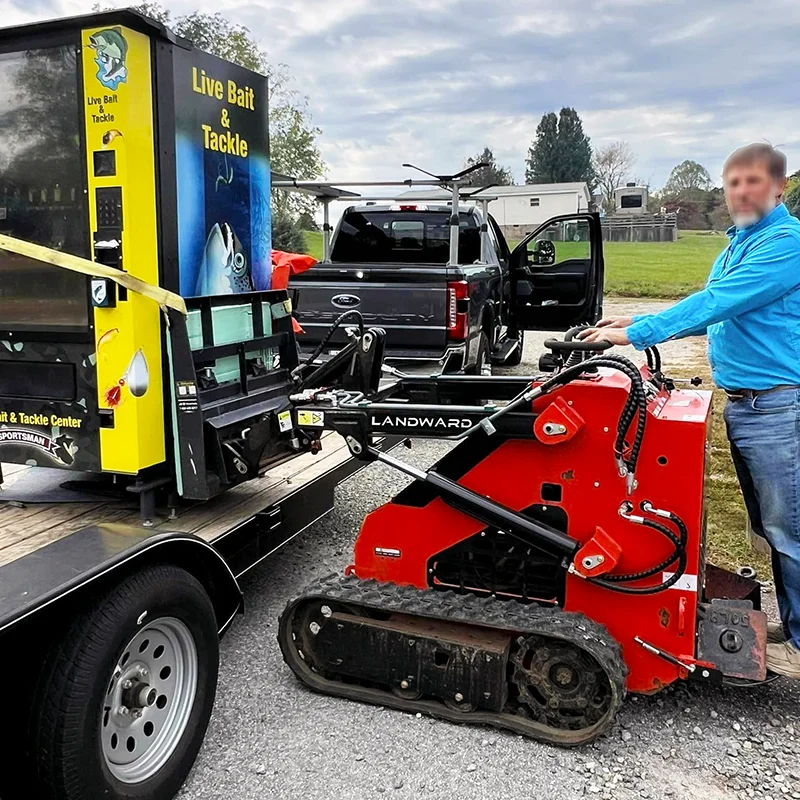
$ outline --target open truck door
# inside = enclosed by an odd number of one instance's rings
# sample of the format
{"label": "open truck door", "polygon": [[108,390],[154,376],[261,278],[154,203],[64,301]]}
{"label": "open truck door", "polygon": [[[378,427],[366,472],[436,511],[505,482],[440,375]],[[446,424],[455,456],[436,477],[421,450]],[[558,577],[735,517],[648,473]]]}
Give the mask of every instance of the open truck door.
{"label": "open truck door", "polygon": [[510,299],[512,327],[518,330],[565,330],[578,324],[595,322],[602,316],[604,264],[601,226],[599,214],[586,212],[559,216],[550,219],[521,241],[511,254],[510,263],[511,290]]}

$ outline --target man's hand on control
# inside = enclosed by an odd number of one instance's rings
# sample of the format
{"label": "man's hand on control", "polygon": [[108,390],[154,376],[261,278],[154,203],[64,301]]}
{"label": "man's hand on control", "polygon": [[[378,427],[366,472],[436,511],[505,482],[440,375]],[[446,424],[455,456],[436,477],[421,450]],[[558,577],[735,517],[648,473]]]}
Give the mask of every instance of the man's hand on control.
{"label": "man's hand on control", "polygon": [[599,328],[603,327],[618,328],[626,328],[633,324],[633,317],[627,316],[610,316],[600,320],[595,327]]}
{"label": "man's hand on control", "polygon": [[610,317],[600,321],[597,327],[587,329],[580,332],[579,337],[581,340],[589,342],[601,342],[605,341],[617,345],[622,346],[630,344],[626,329],[632,322],[631,317]]}

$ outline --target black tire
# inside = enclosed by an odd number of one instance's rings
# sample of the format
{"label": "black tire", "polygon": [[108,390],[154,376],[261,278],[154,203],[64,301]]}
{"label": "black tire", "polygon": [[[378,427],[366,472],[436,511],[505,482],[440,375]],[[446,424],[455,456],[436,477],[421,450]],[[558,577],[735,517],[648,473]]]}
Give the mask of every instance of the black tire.
{"label": "black tire", "polygon": [[484,368],[488,368],[491,375],[491,353],[489,339],[485,332],[482,331],[479,336],[478,351],[475,364],[465,369],[464,372],[470,375],[480,375],[484,374]]}
{"label": "black tire", "polygon": [[[214,608],[202,584],[187,571],[170,565],[151,566],[129,576],[73,621],[60,643],[51,649],[39,679],[29,726],[28,757],[38,794],[28,796],[51,800],[130,800],[137,798],[168,800],[176,794],[192,767],[203,740],[212,711],[216,689],[219,658],[218,633]],[[128,644],[147,626],[168,619],[178,619],[190,633],[196,650],[196,689],[187,702],[188,721],[169,756],[154,775],[138,782],[122,782],[112,773],[104,755],[101,734],[110,679]]]}
{"label": "black tire", "polygon": [[503,365],[506,366],[519,366],[522,362],[524,346],[524,332],[520,332],[517,337],[519,344],[507,358]]}

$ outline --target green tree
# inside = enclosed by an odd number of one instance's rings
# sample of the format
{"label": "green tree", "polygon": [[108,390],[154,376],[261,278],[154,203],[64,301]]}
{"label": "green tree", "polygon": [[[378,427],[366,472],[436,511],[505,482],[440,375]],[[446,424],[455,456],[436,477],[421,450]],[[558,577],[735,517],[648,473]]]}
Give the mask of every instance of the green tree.
{"label": "green tree", "polygon": [[558,116],[553,112],[543,115],[537,128],[536,138],[532,143],[528,153],[525,183],[579,182],[586,181],[592,189],[596,181],[592,165],[592,153],[590,139],[584,132],[581,120],[574,108],[563,107]]}
{"label": "green tree", "polygon": [[273,248],[287,252],[300,253],[305,252],[305,237],[298,216],[293,215],[287,208],[279,206],[273,206],[272,221],[272,232]]}
{"label": "green tree", "polygon": [[489,165],[476,170],[469,177],[469,185],[474,186],[505,185],[513,185],[513,176],[510,170],[498,164],[492,149],[486,146],[481,153],[466,159],[464,164],[465,168],[481,163]]}
{"label": "green tree", "polygon": [[[140,12],[167,25],[177,34],[189,40],[200,49],[269,77],[270,153],[271,167],[275,172],[302,180],[320,179],[325,173],[325,164],[317,145],[317,138],[322,131],[313,124],[308,108],[308,98],[297,91],[286,66],[271,64],[266,53],[247,27],[233,23],[222,14],[197,11],[187,14],[176,16],[157,2],[145,2],[134,7]],[[272,192],[273,244],[278,249],[291,250],[292,241],[283,241],[282,236],[290,227],[284,218],[288,217],[295,222],[302,211],[311,212],[314,206],[314,200],[303,195],[276,190]]]}
{"label": "green tree", "polygon": [[729,213],[723,190],[714,188],[711,193],[713,198],[712,207],[708,215],[711,229],[719,231],[726,231],[732,224],[732,220]]}
{"label": "green tree", "polygon": [[784,201],[787,207],[792,214],[800,219],[800,180],[794,183],[793,187],[786,192],[784,196]]}
{"label": "green tree", "polygon": [[305,232],[306,231],[316,232],[320,231],[320,227],[312,214],[306,211],[300,213],[298,220],[298,224],[301,230]]}
{"label": "green tree", "polygon": [[697,162],[690,160],[686,160],[673,168],[663,190],[664,196],[675,198],[685,198],[696,196],[696,192],[707,192],[713,188],[713,182],[707,170]]}

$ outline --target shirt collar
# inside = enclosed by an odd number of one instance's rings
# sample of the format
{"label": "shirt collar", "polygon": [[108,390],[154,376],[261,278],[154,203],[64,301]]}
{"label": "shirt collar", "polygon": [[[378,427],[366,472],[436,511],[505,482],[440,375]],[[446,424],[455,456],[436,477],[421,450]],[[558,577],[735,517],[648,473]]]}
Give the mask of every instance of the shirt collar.
{"label": "shirt collar", "polygon": [[779,203],[773,210],[757,223],[741,230],[732,225],[726,232],[731,240],[735,238],[742,240],[747,238],[753,234],[764,229],[789,216],[788,209],[784,203]]}

